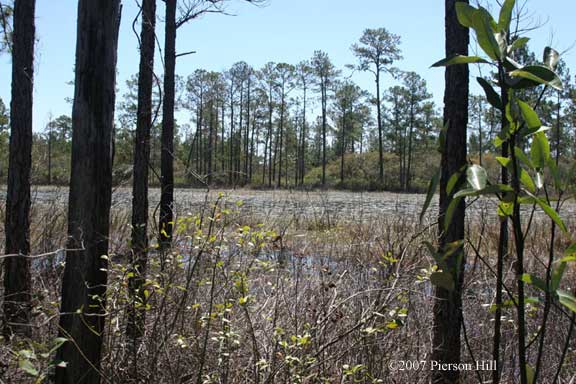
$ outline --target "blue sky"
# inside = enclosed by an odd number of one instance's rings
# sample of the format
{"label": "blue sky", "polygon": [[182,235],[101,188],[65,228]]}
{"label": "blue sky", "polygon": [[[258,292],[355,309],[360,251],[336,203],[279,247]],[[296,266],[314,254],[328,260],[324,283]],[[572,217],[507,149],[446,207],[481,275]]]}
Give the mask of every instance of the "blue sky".
{"label": "blue sky", "polygon": [[[258,68],[268,61],[296,63],[311,56],[314,50],[320,49],[327,52],[337,67],[343,69],[345,64],[354,63],[355,59],[349,47],[358,40],[365,28],[383,27],[402,37],[401,47],[404,59],[396,64],[400,69],[415,71],[425,78],[437,104],[441,106],[443,87],[443,70],[430,68],[430,64],[443,57],[444,1],[438,0],[397,1],[381,0],[270,0],[266,7],[256,7],[234,0],[227,9],[236,16],[208,15],[178,29],[177,51],[181,52],[195,50],[197,54],[178,58],[177,73],[186,76],[198,68],[213,70],[227,69],[235,62],[243,60]],[[64,99],[73,95],[73,88],[65,83],[73,79],[73,73],[76,26],[76,0],[37,0],[37,43],[34,112],[34,130],[41,131],[51,115],[70,114],[71,106]],[[535,18],[547,24],[527,35],[532,38],[530,45],[539,54],[545,45],[550,44],[562,52],[575,42],[573,17],[576,12],[576,3],[572,0],[528,0],[528,7]],[[135,0],[124,0],[118,59],[118,74],[119,98],[123,94],[126,79],[138,70],[138,55],[137,44],[131,25],[137,11]],[[4,54],[0,59],[0,96],[8,105],[10,96],[10,58]],[[373,93],[374,85],[372,75],[357,73],[352,78],[362,87]],[[574,48],[564,56],[572,71],[576,71],[576,54]],[[383,89],[395,84],[391,78],[384,77]],[[161,42],[163,24],[160,16],[158,32]],[[158,14],[163,15],[163,2],[158,0]],[[161,73],[160,61],[156,60],[156,72]]]}

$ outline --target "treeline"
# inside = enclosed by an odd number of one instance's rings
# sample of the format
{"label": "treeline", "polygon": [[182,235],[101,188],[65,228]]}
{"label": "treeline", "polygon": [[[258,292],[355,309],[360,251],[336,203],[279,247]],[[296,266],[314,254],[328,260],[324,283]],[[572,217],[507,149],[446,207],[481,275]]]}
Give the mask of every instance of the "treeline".
{"label": "treeline", "polygon": [[[357,189],[422,190],[431,171],[420,165],[436,160],[435,144],[442,120],[423,79],[418,73],[391,68],[392,79],[399,83],[383,91],[381,100],[382,160],[378,157],[380,130],[377,123],[376,98],[368,91],[362,89],[334,67],[326,53],[317,50],[312,58],[296,65],[270,62],[258,70],[244,62],[239,62],[221,72],[198,69],[187,77],[176,76],[176,108],[182,116],[190,116],[189,122],[176,121],[174,141],[175,183],[181,186],[246,186],[270,188],[277,187],[331,187]],[[50,119],[42,132],[34,132],[33,168],[32,173],[35,183],[64,185],[69,183],[72,121],[66,114]],[[538,108],[547,126],[553,127],[551,140],[563,159],[573,159],[576,138],[571,129],[576,116],[574,89],[569,70],[562,63],[559,72],[567,86],[563,92],[547,90]],[[118,103],[115,122],[113,179],[115,183],[127,182],[132,174],[137,104],[137,74],[126,81],[127,91]],[[493,156],[499,113],[481,96],[471,95],[469,110],[470,119],[468,139],[471,157],[497,172],[497,166]],[[155,121],[151,130],[150,166],[159,171],[161,148],[161,85],[159,80],[154,89],[153,106]],[[0,176],[5,181],[7,167],[9,112],[0,99]],[[522,62],[537,62],[535,55],[524,48]],[[150,172],[149,183],[159,185],[158,172]],[[367,30],[365,34],[388,34],[383,30]],[[535,93],[526,96],[534,102],[540,95]],[[383,179],[379,177],[379,163],[383,165]]]}
{"label": "treeline", "polygon": [[[337,187],[359,189],[380,189],[411,190],[416,176],[418,188],[423,189],[428,171],[415,172],[415,157],[426,157],[441,127],[437,109],[422,77],[415,72],[405,72],[391,66],[400,56],[400,38],[383,28],[366,30],[358,43],[351,47],[359,62],[348,69],[372,72],[376,78],[376,90],[363,90],[334,66],[327,53],[317,50],[311,58],[296,64],[270,62],[258,69],[242,61],[221,72],[198,69],[187,77],[175,76],[175,109],[180,120],[175,121],[173,151],[175,184],[185,186],[247,186],[271,188],[296,187]],[[63,115],[50,119],[43,132],[34,132],[33,181],[44,184],[67,184],[69,180],[71,144],[72,118]],[[114,182],[128,181],[132,173],[138,94],[138,78],[135,74],[126,83],[127,91],[117,104],[114,134]],[[162,141],[162,84],[159,76],[155,76],[152,108],[154,115],[150,135],[150,166],[149,183],[159,185]],[[380,92],[383,73],[398,84]],[[189,116],[189,121],[184,121],[183,116]]]}

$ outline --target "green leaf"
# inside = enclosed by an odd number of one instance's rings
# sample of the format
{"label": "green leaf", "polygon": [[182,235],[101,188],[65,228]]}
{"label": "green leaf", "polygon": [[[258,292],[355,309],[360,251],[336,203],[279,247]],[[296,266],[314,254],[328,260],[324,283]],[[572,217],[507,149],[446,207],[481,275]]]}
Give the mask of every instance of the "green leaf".
{"label": "green leaf", "polygon": [[423,243],[432,257],[441,269],[445,269],[447,267],[445,261],[437,251],[435,247],[429,242],[428,241],[424,241]]}
{"label": "green leaf", "polygon": [[489,185],[482,189],[478,190],[471,188],[464,189],[459,191],[453,196],[454,198],[474,196],[478,196],[492,194],[504,193],[513,191],[512,187],[502,184],[497,184],[493,185]]}
{"label": "green leaf", "polygon": [[455,285],[452,277],[450,273],[446,272],[435,272],[431,274],[430,279],[431,283],[436,286],[443,288],[449,291],[455,290],[454,289]]}
{"label": "green leaf", "polygon": [[480,7],[473,17],[472,23],[472,27],[476,33],[478,43],[485,53],[493,60],[498,60],[503,57],[500,46],[495,36],[496,31],[494,27],[496,24],[489,12],[485,8]]}
{"label": "green leaf", "polygon": [[429,184],[425,202],[424,203],[419,219],[421,223],[422,221],[424,216],[431,202],[433,197],[437,190],[440,178],[441,173],[440,169],[431,179]]}
{"label": "green leaf", "polygon": [[512,216],[513,212],[514,203],[510,202],[501,201],[498,205],[497,213],[499,217],[504,218]]}
{"label": "green leaf", "polygon": [[473,189],[477,190],[481,190],[486,187],[487,179],[487,173],[485,169],[479,165],[473,164],[467,168],[466,174],[468,182]]}
{"label": "green leaf", "polygon": [[497,161],[502,167],[507,168],[509,167],[511,163],[511,159],[508,157],[503,157],[497,156],[496,159]]}
{"label": "green leaf", "polygon": [[524,187],[526,187],[529,192],[534,193],[536,192],[536,187],[532,179],[527,171],[523,169],[520,169],[520,181]]}
{"label": "green leaf", "polygon": [[451,176],[447,183],[446,189],[446,193],[449,195],[451,194],[454,188],[458,182],[460,178],[461,174],[461,172],[457,171]]}
{"label": "green leaf", "polygon": [[499,53],[499,58],[503,58],[507,56],[506,55],[508,48],[507,36],[505,32],[499,32],[494,34],[495,39],[498,45]]}
{"label": "green leaf", "polygon": [[576,313],[576,299],[571,293],[561,290],[557,290],[556,292],[558,295],[560,303],[562,304],[572,311]]}
{"label": "green leaf", "polygon": [[468,28],[472,27],[473,22],[475,15],[478,10],[466,3],[462,2],[455,2],[455,8],[458,20],[461,25]]}
{"label": "green leaf", "polygon": [[544,186],[544,177],[542,173],[540,172],[536,172],[536,179],[535,183],[537,188],[540,189],[542,189]]}
{"label": "green leaf", "polygon": [[564,257],[558,261],[562,263],[571,262],[572,262],[576,261],[576,243],[572,243],[564,252]]}
{"label": "green leaf", "polygon": [[525,364],[525,365],[527,384],[534,384],[534,380],[535,374],[534,368],[529,365],[530,364]]}
{"label": "green leaf", "polygon": [[461,64],[480,63],[489,63],[488,61],[480,57],[476,56],[467,56],[457,54],[441,60],[433,64],[431,67],[440,67],[444,66],[444,67],[448,66]]}
{"label": "green leaf", "polygon": [[522,65],[511,58],[507,56],[506,56],[503,61],[503,64],[506,70],[509,71],[513,71],[515,70],[520,69],[523,67]]}
{"label": "green leaf", "polygon": [[545,292],[546,290],[546,282],[540,278],[536,276],[531,275],[527,273],[525,273],[521,276],[521,280],[526,283],[535,287]]}
{"label": "green leaf", "polygon": [[516,146],[515,145],[514,151],[516,158],[531,169],[534,169],[534,167],[530,159],[524,153],[520,147]]}
{"label": "green leaf", "polygon": [[535,203],[540,206],[543,210],[564,233],[568,232],[567,228],[563,221],[557,212],[545,202],[541,199],[535,196],[531,195],[530,195],[534,200]]}
{"label": "green leaf", "polygon": [[558,75],[548,68],[540,65],[530,65],[510,72],[510,76],[517,78],[508,85],[515,89],[522,89],[537,86],[542,84],[547,85],[558,90],[563,90],[562,83]]}
{"label": "green leaf", "polygon": [[56,337],[53,341],[54,344],[52,348],[49,352],[49,354],[52,354],[54,352],[61,346],[66,342],[68,341],[68,339],[61,337]]}
{"label": "green leaf", "polygon": [[517,100],[519,108],[525,123],[527,127],[531,130],[538,130],[542,125],[542,124],[536,112],[532,108],[531,106],[521,100]]}
{"label": "green leaf", "polygon": [[39,372],[33,365],[30,360],[21,358],[18,363],[19,369],[23,370],[23,371],[32,376],[35,377],[39,376]]}
{"label": "green leaf", "polygon": [[561,280],[566,268],[567,264],[563,262],[562,262],[558,265],[559,266],[555,268],[551,278],[551,282],[550,286],[552,291],[556,291],[559,288]]}
{"label": "green leaf", "polygon": [[553,71],[555,71],[557,67],[559,60],[560,54],[554,49],[550,47],[545,47],[543,55],[543,61],[544,65],[545,65]]}
{"label": "green leaf", "polygon": [[[529,42],[530,38],[526,37],[522,37],[517,39],[509,46],[508,51],[508,53],[511,53],[518,49],[522,48]],[[516,67],[515,69],[519,68],[520,67]]]}
{"label": "green leaf", "polygon": [[488,102],[496,109],[501,110],[502,108],[502,102],[500,97],[489,82],[481,77],[477,77],[477,81],[483,89],[485,93]]}
{"label": "green leaf", "polygon": [[444,224],[444,228],[447,229],[449,227],[456,209],[460,203],[462,198],[453,198],[448,207],[445,213]]}
{"label": "green leaf", "polygon": [[500,10],[498,27],[500,31],[508,32],[512,16],[513,9],[515,4],[515,0],[506,0],[502,6],[501,10]]}
{"label": "green leaf", "polygon": [[544,132],[539,132],[534,135],[532,141],[530,155],[531,161],[533,165],[536,170],[542,170],[547,163],[550,156],[550,147],[549,142]]}

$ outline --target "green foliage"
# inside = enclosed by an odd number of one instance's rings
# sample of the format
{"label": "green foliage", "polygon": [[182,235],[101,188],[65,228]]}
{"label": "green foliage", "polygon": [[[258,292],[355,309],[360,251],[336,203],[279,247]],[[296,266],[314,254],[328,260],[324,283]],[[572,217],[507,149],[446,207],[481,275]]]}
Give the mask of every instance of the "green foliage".
{"label": "green foliage", "polygon": [[[552,174],[555,195],[563,195],[562,185],[558,171],[559,152],[556,161],[552,159],[547,130],[536,111],[537,107],[547,90],[552,89],[560,92],[564,89],[561,78],[555,71],[558,67],[559,53],[548,46],[544,51],[543,64],[529,63],[523,66],[514,60],[515,52],[524,50],[528,39],[519,37],[508,38],[512,14],[516,1],[506,0],[501,6],[498,24],[482,6],[477,8],[461,2],[456,3],[457,16],[461,24],[475,32],[477,42],[486,56],[490,59],[489,64],[497,69],[496,77],[491,79],[477,78],[489,103],[507,118],[494,142],[496,147],[502,147],[508,154],[495,159],[509,176],[508,184],[490,183],[487,170],[476,164],[468,166],[466,174],[470,188],[462,188],[454,194],[446,213],[445,226],[451,221],[451,210],[465,196],[494,195],[499,201],[497,214],[502,220],[511,219],[515,242],[517,281],[519,294],[514,303],[518,312],[519,361],[522,368],[521,377],[523,383],[534,383],[537,379],[541,355],[535,370],[527,363],[527,345],[524,338],[528,328],[525,307],[529,300],[525,297],[524,284],[528,284],[545,293],[544,319],[540,330],[545,329],[551,299],[556,299],[564,306],[576,313],[576,299],[570,293],[559,289],[568,262],[573,259],[573,245],[566,251],[565,258],[553,269],[554,242],[550,244],[551,249],[545,279],[540,278],[534,273],[524,273],[524,243],[531,228],[530,224],[524,227],[519,204],[528,204],[541,209],[551,222],[567,235],[568,229],[560,215],[551,205],[550,192],[545,177],[546,173]],[[437,62],[436,66],[455,65],[484,62],[480,57],[451,57]],[[430,280],[436,285],[446,288],[446,280],[437,276]],[[491,85],[496,83],[500,89],[500,96]],[[524,152],[529,142],[530,148],[529,156]],[[526,97],[532,94],[540,94],[536,99]],[[452,176],[459,180],[459,173]],[[556,232],[552,232],[553,240]]]}
{"label": "green foliage", "polygon": [[34,380],[34,383],[39,384],[44,383],[52,370],[56,367],[65,367],[67,363],[54,360],[54,354],[68,339],[57,337],[48,345],[31,341],[28,342],[28,348],[14,352],[14,356],[17,360],[19,369],[25,373]]}

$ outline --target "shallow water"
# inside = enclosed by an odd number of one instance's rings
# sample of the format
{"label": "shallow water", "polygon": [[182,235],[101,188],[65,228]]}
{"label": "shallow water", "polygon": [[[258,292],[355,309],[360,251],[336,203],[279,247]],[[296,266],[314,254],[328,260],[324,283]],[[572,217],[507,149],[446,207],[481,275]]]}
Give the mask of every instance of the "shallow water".
{"label": "shallow water", "polygon": [[[214,202],[220,193],[224,194],[227,206],[236,207],[236,202],[242,201],[241,213],[275,218],[286,217],[329,217],[335,220],[360,220],[391,215],[404,217],[409,220],[418,220],[426,195],[383,192],[315,191],[310,192],[277,190],[262,191],[258,190],[216,190],[208,192],[202,189],[175,189],[175,200],[177,212],[184,214],[197,211],[207,201]],[[65,187],[34,187],[32,195],[33,204],[47,205],[52,204],[66,204],[69,190]],[[474,202],[467,210],[467,215],[471,218],[485,217],[490,220],[496,220],[496,199],[483,198]],[[131,188],[116,188],[113,193],[113,208],[129,209],[131,202]],[[576,211],[576,204],[567,201],[562,207],[562,217],[571,217]],[[160,198],[160,190],[153,187],[150,191],[150,206],[152,210],[158,205]],[[428,210],[427,219],[433,220],[438,211],[438,196],[436,194]],[[543,212],[537,210],[535,217],[540,220],[545,217]],[[5,199],[5,187],[0,189],[0,199]],[[524,209],[529,210],[527,205]]]}

